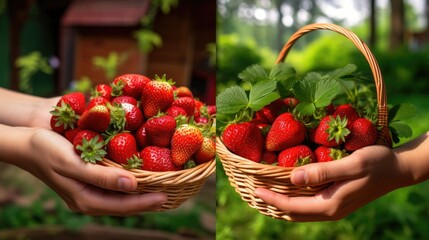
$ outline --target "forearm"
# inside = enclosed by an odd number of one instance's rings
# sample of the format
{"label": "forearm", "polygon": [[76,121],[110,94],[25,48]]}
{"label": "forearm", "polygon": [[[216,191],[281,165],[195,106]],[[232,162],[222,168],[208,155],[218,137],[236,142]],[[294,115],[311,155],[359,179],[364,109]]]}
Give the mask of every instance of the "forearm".
{"label": "forearm", "polygon": [[32,134],[37,130],[31,128],[17,127],[12,127],[0,124],[0,161],[12,164],[19,166],[23,165],[29,157],[28,155],[32,148],[29,145]]}
{"label": "forearm", "polygon": [[411,174],[412,179],[414,183],[418,183],[429,179],[429,132],[428,132],[402,146],[395,149],[394,151],[397,155],[400,162],[405,162],[408,167]]}

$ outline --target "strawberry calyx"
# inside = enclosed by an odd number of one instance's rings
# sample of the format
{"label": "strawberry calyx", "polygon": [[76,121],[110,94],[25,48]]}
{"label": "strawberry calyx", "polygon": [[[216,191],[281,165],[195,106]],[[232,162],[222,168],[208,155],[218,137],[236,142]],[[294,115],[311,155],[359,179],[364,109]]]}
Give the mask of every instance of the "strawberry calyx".
{"label": "strawberry calyx", "polygon": [[110,126],[114,129],[120,131],[124,130],[126,125],[126,119],[125,114],[126,116],[125,110],[120,106],[121,105],[116,103],[112,105],[112,104],[108,103],[107,106],[108,107],[110,111],[110,115],[111,119]]}
{"label": "strawberry calyx", "polygon": [[[161,82],[165,82],[169,84],[171,86],[175,85],[175,82],[170,78],[171,79],[167,79],[166,74],[163,74],[162,77],[159,77],[159,75],[155,75],[155,76],[154,80],[157,81]],[[174,92],[173,93],[174,95]]]}
{"label": "strawberry calyx", "polygon": [[114,97],[122,96],[122,90],[125,86],[125,84],[123,80],[121,79],[117,80],[119,81],[113,82],[112,81],[111,86],[112,90],[111,95]]}
{"label": "strawberry calyx", "polygon": [[122,166],[126,169],[139,169],[141,168],[143,164],[143,160],[141,158],[134,154],[131,158],[127,159],[127,164],[126,164]]}
{"label": "strawberry calyx", "polygon": [[346,117],[342,118],[339,116],[334,117],[330,116],[330,120],[328,122],[328,126],[327,132],[329,135],[328,140],[336,139],[334,141],[338,144],[345,141],[345,137],[350,134],[350,130],[347,127],[347,123],[348,121]]}
{"label": "strawberry calyx", "polygon": [[75,112],[69,104],[62,100],[60,106],[54,106],[54,110],[50,111],[51,114],[56,117],[56,121],[55,126],[56,127],[64,126],[64,129],[68,129],[71,128],[72,130],[79,119],[80,116],[75,113]]}
{"label": "strawberry calyx", "polygon": [[196,162],[192,159],[191,159],[187,161],[186,161],[183,167],[183,169],[190,169],[197,166]]}
{"label": "strawberry calyx", "polygon": [[311,156],[307,156],[303,157],[299,157],[295,163],[294,165],[295,167],[302,166],[308,164],[312,162],[312,160]]}
{"label": "strawberry calyx", "polygon": [[330,152],[329,155],[332,159],[333,160],[337,160],[342,158],[348,155],[348,153],[344,150],[342,150],[334,148],[330,148]]}
{"label": "strawberry calyx", "polygon": [[95,136],[95,137],[88,140],[85,138],[82,139],[82,144],[75,147],[82,152],[80,158],[81,156],[81,159],[88,163],[96,163],[97,161],[101,161],[103,158],[107,153],[104,149],[105,143],[104,145],[104,141],[99,141],[99,136]]}

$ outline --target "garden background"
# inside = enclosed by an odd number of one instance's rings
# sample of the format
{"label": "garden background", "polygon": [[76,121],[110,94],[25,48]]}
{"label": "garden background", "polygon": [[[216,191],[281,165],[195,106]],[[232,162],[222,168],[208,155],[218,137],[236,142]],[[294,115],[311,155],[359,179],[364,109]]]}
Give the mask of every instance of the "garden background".
{"label": "garden background", "polygon": [[[389,1],[385,0],[351,1],[278,0],[274,1],[254,0],[243,1],[231,0],[218,0],[217,68],[217,93],[222,92],[225,88],[238,83],[237,75],[248,66],[252,64],[260,64],[267,69],[271,69],[282,46],[293,32],[307,24],[317,22],[330,22],[349,28],[368,44],[379,64],[386,85],[388,104],[393,105],[399,103],[412,103],[418,108],[418,114],[408,121],[413,130],[413,137],[403,140],[401,144],[429,131],[429,107],[426,96],[429,92],[428,23],[428,1]],[[272,219],[247,206],[230,185],[219,161],[217,171],[217,239],[318,239],[428,239],[427,224],[429,220],[429,182],[396,190],[363,207],[342,220],[336,222],[292,223]],[[353,63],[364,76],[373,79],[366,60],[350,41],[338,34],[325,31],[319,31],[306,35],[298,40],[285,60],[293,66],[301,76],[310,71],[327,71]]]}

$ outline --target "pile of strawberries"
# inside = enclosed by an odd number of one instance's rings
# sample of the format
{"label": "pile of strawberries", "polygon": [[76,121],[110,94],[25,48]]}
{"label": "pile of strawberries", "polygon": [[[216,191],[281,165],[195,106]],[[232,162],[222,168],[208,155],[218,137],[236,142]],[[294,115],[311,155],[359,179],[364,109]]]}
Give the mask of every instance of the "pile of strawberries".
{"label": "pile of strawberries", "polygon": [[86,162],[96,163],[106,158],[116,162],[129,169],[139,169],[151,171],[174,171],[192,167],[212,160],[215,156],[214,128],[216,107],[212,105],[208,105],[195,98],[190,89],[184,86],[176,87],[172,81],[164,76],[151,79],[145,76],[137,74],[125,74],[115,78],[111,84],[99,84],[95,86],[88,102],[83,93],[77,92],[67,94],[61,97],[57,104],[51,112],[51,128],[56,132],[64,136],[73,144],[75,152]]}
{"label": "pile of strawberries", "polygon": [[339,159],[356,150],[376,143],[378,135],[377,129],[371,120],[361,116],[351,104],[330,105],[323,109],[323,114],[318,122],[310,124],[294,110],[300,100],[293,97],[278,99],[255,113],[253,119],[249,121],[229,124],[222,132],[221,138],[226,147],[236,154],[256,162],[261,162],[269,164],[277,164],[284,167],[293,167],[316,162],[325,162]]}

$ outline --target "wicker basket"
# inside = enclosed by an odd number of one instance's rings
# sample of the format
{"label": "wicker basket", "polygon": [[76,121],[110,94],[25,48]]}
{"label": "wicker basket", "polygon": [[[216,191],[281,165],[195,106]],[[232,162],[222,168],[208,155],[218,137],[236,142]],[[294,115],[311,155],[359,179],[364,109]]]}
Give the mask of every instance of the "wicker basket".
{"label": "wicker basket", "polygon": [[[133,169],[129,170],[134,174],[137,180],[137,189],[133,192],[129,192],[132,194],[138,194],[156,192],[165,192],[168,196],[168,201],[157,211],[163,211],[176,208],[189,198],[197,194],[201,189],[208,177],[215,172],[216,163],[214,159],[193,168],[178,171],[158,172],[147,171],[138,169]],[[113,167],[122,168],[121,165],[108,159],[104,159],[101,161],[101,165]]]}
{"label": "wicker basket", "polygon": [[[310,196],[315,194],[327,186],[303,187],[293,185],[290,180],[290,174],[293,168],[288,168],[257,163],[234,154],[228,150],[219,138],[217,140],[217,152],[230,183],[243,200],[247,202],[249,206],[258,210],[263,214],[278,219],[289,220],[289,217],[280,210],[273,206],[267,204],[254,195],[254,190],[259,187],[266,188],[278,193],[285,194],[291,196]],[[374,78],[377,93],[378,113],[378,118],[379,136],[377,144],[392,146],[391,136],[387,126],[388,122],[388,114],[385,88],[379,67],[376,60],[365,43],[358,38],[353,32],[339,26],[332,24],[312,24],[304,27],[299,30],[292,35],[281,51],[277,59],[276,64],[282,62],[293,45],[300,37],[309,32],[316,30],[329,30],[340,34],[352,41],[365,57],[369,64]]]}

